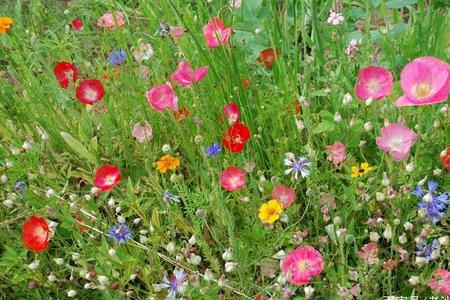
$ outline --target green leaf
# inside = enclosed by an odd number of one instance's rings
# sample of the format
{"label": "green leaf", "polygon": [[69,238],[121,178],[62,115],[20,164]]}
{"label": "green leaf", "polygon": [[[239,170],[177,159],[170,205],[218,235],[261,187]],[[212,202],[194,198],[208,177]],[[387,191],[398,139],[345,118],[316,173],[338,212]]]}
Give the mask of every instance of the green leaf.
{"label": "green leaf", "polygon": [[318,124],[317,127],[314,128],[312,132],[315,134],[321,133],[324,132],[333,131],[335,128],[335,123],[331,121],[327,120],[324,120]]}
{"label": "green leaf", "polygon": [[417,3],[417,0],[391,0],[386,3],[386,7],[392,9],[397,9],[405,7],[409,5],[412,5]]}
{"label": "green leaf", "polygon": [[74,138],[69,134],[65,132],[60,132],[60,134],[65,141],[71,149],[75,152],[82,158],[87,160],[92,163],[98,166],[98,162],[95,156],[89,151],[86,148],[83,144]]}

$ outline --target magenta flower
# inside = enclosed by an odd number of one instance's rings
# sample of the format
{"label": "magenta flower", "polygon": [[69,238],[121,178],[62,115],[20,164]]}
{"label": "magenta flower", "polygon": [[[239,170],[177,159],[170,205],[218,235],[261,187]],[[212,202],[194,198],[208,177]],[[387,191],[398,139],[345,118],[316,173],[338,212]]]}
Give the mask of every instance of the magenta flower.
{"label": "magenta flower", "polygon": [[428,105],[443,102],[447,100],[450,89],[450,66],[445,62],[433,57],[423,57],[416,59],[405,66],[400,75],[400,82],[404,95],[397,99],[395,103],[396,107],[409,106],[413,106]]}
{"label": "magenta flower", "polygon": [[224,110],[227,120],[230,125],[236,123],[238,123],[240,119],[240,115],[239,108],[237,104],[232,103],[230,104],[225,105]]}
{"label": "magenta flower", "polygon": [[190,64],[186,59],[179,64],[177,69],[172,75],[172,80],[173,80],[178,83],[182,86],[184,87],[188,87],[194,83],[196,83],[202,81],[206,75],[208,71],[208,66],[197,68],[199,69],[193,70],[190,65]]}
{"label": "magenta flower", "polygon": [[203,29],[203,33],[208,46],[208,47],[215,48],[219,46],[228,44],[229,38],[232,31],[231,27],[226,28],[224,25],[222,20],[218,17],[214,17],[209,20],[207,25]]}
{"label": "magenta flower", "polygon": [[433,277],[428,281],[428,286],[432,289],[437,291],[446,296],[450,296],[450,272],[447,271],[443,269],[438,269],[433,273]]}
{"label": "magenta flower", "polygon": [[375,264],[378,260],[378,246],[376,242],[371,242],[369,243],[364,245],[358,253],[358,257],[363,260],[368,264],[370,265]]}
{"label": "magenta flower", "polygon": [[221,187],[230,192],[242,189],[245,185],[245,179],[246,173],[237,167],[230,167],[223,171],[220,175],[220,183]]}
{"label": "magenta flower", "polygon": [[299,286],[308,284],[313,277],[320,275],[324,268],[324,261],[319,251],[310,246],[304,245],[306,246],[301,246],[289,253],[283,261],[281,266],[282,270],[288,277],[291,284]]}
{"label": "magenta flower", "polygon": [[330,154],[326,158],[334,164],[337,165],[343,161],[345,159],[346,155],[346,149],[345,145],[338,141],[333,144],[334,145],[326,146],[326,150],[330,151]]}
{"label": "magenta flower", "polygon": [[146,121],[144,122],[140,122],[136,123],[133,127],[132,133],[134,137],[138,142],[142,143],[150,141],[153,137],[153,134],[151,125]]}
{"label": "magenta flower", "polygon": [[286,208],[292,204],[296,199],[296,194],[294,189],[286,187],[283,185],[278,185],[273,188],[271,195],[271,199],[275,199],[279,201],[282,205],[285,209]]}
{"label": "magenta flower", "polygon": [[165,83],[157,86],[156,86],[149,90],[146,94],[148,100],[152,107],[156,110],[160,112],[165,109],[169,109],[173,111],[178,111],[178,99],[175,94],[169,81]]}
{"label": "magenta flower", "polygon": [[404,125],[400,123],[396,123],[388,125],[381,129],[381,135],[376,140],[376,144],[384,151],[390,153],[395,161],[400,161],[404,160],[408,157],[410,149],[416,140],[418,136],[414,132]]}
{"label": "magenta flower", "polygon": [[393,77],[391,73],[387,70],[382,67],[372,66],[368,66],[368,67],[361,69],[358,75],[358,82],[355,87],[355,92],[358,97],[363,100],[366,100],[370,98],[374,100],[379,100],[384,97],[389,95],[391,93],[393,85]]}

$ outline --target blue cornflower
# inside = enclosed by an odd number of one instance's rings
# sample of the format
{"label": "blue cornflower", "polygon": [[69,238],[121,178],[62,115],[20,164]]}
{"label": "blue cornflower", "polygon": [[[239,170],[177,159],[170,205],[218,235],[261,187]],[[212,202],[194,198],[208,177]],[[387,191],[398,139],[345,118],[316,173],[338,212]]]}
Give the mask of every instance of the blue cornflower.
{"label": "blue cornflower", "polygon": [[27,187],[26,183],[23,181],[19,181],[15,183],[14,188],[16,192],[20,193],[24,193],[26,191]]}
{"label": "blue cornflower", "polygon": [[163,201],[166,203],[171,203],[169,202],[178,203],[180,202],[180,196],[175,195],[170,192],[169,190],[165,190],[163,194]]}
{"label": "blue cornflower", "polygon": [[296,157],[294,153],[289,152],[285,154],[286,158],[284,160],[284,164],[289,167],[289,168],[285,170],[285,174],[287,175],[291,173],[294,179],[297,180],[298,176],[299,172],[302,178],[306,178],[310,173],[310,171],[306,168],[312,166],[312,164],[306,156],[300,156]]}
{"label": "blue cornflower", "polygon": [[440,256],[440,250],[439,243],[437,239],[434,239],[430,245],[425,241],[420,242],[422,243],[417,244],[417,255],[424,258],[428,261],[432,260]]}
{"label": "blue cornflower", "polygon": [[122,63],[126,61],[126,52],[123,50],[115,50],[109,53],[109,60],[112,65],[117,65]]}
{"label": "blue cornflower", "polygon": [[423,213],[427,219],[431,220],[432,223],[435,224],[441,220],[445,216],[448,206],[448,196],[446,192],[438,195],[436,192],[438,185],[436,182],[429,180],[428,183],[428,192],[424,191],[421,186],[417,186],[412,192],[412,195],[419,197],[422,200],[418,203],[419,211]]}
{"label": "blue cornflower", "polygon": [[132,235],[132,234],[127,225],[123,224],[118,224],[120,225],[113,225],[110,229],[108,233],[109,237],[115,240],[117,243],[122,244],[126,242]]}
{"label": "blue cornflower", "polygon": [[219,143],[215,142],[210,145],[206,147],[205,148],[206,156],[209,157],[213,157],[221,153],[222,149],[221,145]]}
{"label": "blue cornflower", "polygon": [[153,284],[153,288],[157,291],[164,289],[169,289],[169,292],[166,298],[168,300],[172,300],[176,299],[176,294],[183,294],[187,288],[188,285],[187,276],[183,270],[176,268],[173,273],[170,277],[170,279],[165,275],[162,283],[157,284]]}

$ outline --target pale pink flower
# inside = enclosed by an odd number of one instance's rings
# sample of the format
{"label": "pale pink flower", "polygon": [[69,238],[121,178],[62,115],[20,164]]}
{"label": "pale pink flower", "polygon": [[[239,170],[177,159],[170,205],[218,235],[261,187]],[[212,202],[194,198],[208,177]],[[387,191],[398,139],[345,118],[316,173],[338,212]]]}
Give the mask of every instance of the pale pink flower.
{"label": "pale pink flower", "polygon": [[450,66],[445,62],[433,57],[423,57],[416,59],[405,66],[400,75],[400,83],[404,94],[395,102],[396,107],[409,106],[429,105],[446,101],[450,92]]}
{"label": "pale pink flower", "polygon": [[288,254],[285,258],[282,263],[282,270],[288,277],[291,284],[299,286],[308,284],[313,277],[320,275],[324,268],[324,261],[319,251],[310,246],[306,245],[297,248]]}
{"label": "pale pink flower", "polygon": [[286,187],[282,185],[278,185],[273,188],[271,195],[271,199],[275,199],[279,201],[283,206],[285,208],[286,208],[292,204],[296,199],[296,194],[294,189]]}
{"label": "pale pink flower", "polygon": [[235,9],[240,8],[242,4],[242,0],[229,0],[230,6]]}
{"label": "pale pink flower", "polygon": [[386,126],[381,129],[381,135],[376,140],[376,144],[384,151],[390,153],[395,161],[400,161],[404,160],[408,157],[410,149],[416,140],[418,136],[414,132],[404,125],[400,123],[394,123]]}
{"label": "pale pink flower", "polygon": [[387,70],[382,67],[373,66],[369,66],[360,70],[358,77],[358,81],[355,87],[355,92],[358,97],[363,100],[366,100],[370,98],[374,100],[379,100],[384,97],[390,95],[393,87],[393,77],[391,73]]}
{"label": "pale pink flower", "polygon": [[230,192],[242,189],[245,185],[245,179],[246,173],[237,167],[230,167],[223,171],[220,175],[220,183],[221,187]]}
{"label": "pale pink flower", "polygon": [[358,257],[363,260],[368,264],[370,265],[375,264],[378,260],[377,255],[378,257],[378,246],[376,242],[371,242],[369,243],[364,245],[358,253]]}
{"label": "pale pink flower", "polygon": [[203,33],[208,46],[208,47],[213,48],[217,47],[221,45],[225,45],[228,44],[229,38],[232,31],[231,27],[226,28],[222,21],[219,17],[214,17],[209,20],[207,25],[203,27]]}
{"label": "pale pink flower", "polygon": [[438,269],[433,273],[433,277],[428,281],[428,286],[432,289],[437,291],[446,296],[450,296],[450,273],[446,270],[442,269]]}
{"label": "pale pink flower", "polygon": [[123,12],[115,12],[113,16],[113,14],[108,12],[109,13],[106,13],[97,20],[97,26],[108,29],[112,30],[113,29],[122,27],[125,24]]}
{"label": "pale pink flower", "polygon": [[185,61],[180,62],[176,71],[172,75],[172,80],[178,83],[184,87],[188,87],[194,83],[202,81],[206,75],[208,71],[208,66],[203,67],[193,70],[190,65],[190,64],[187,60],[183,60]]}
{"label": "pale pink flower", "polygon": [[238,123],[240,119],[240,114],[238,105],[234,103],[229,104],[225,105],[224,110],[227,120],[230,125],[236,123]]}
{"label": "pale pink flower", "polygon": [[149,90],[146,94],[147,98],[149,102],[153,108],[160,112],[165,109],[169,109],[173,111],[178,111],[178,99],[173,90],[170,82],[166,82],[166,83],[156,86]]}
{"label": "pale pink flower", "polygon": [[136,61],[141,62],[145,60],[148,60],[153,56],[154,52],[152,45],[150,43],[146,43],[140,42],[136,50],[133,52],[133,56]]}
{"label": "pale pink flower", "polygon": [[176,40],[181,39],[185,34],[184,30],[182,28],[175,26],[176,27],[171,27],[170,32],[171,36]]}
{"label": "pale pink flower", "polygon": [[134,137],[138,142],[143,143],[149,141],[153,138],[152,129],[151,125],[146,121],[144,122],[140,122],[136,123],[133,127],[132,133]]}
{"label": "pale pink flower", "polygon": [[334,145],[326,146],[326,150],[330,151],[330,154],[326,158],[334,164],[337,165],[343,161],[345,159],[346,155],[346,149],[345,145],[338,141],[333,144]]}
{"label": "pale pink flower", "polygon": [[327,19],[327,23],[334,25],[338,25],[344,22],[344,15],[343,17],[342,13],[336,12],[330,10],[329,15],[329,16]]}

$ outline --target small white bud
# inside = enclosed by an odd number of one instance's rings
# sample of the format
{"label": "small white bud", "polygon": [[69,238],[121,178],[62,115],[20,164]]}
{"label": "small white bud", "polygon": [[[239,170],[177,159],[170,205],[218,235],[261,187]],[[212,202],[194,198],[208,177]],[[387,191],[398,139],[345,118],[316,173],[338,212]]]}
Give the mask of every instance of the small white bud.
{"label": "small white bud", "polygon": [[77,294],[78,293],[74,290],[70,290],[67,292],[67,296],[71,298],[75,297]]}
{"label": "small white bud", "polygon": [[13,162],[10,160],[6,160],[5,163],[5,167],[8,169],[13,167]]}
{"label": "small white bud", "polygon": [[233,255],[232,250],[233,249],[229,248],[222,254],[222,259],[226,261],[229,261],[233,259]]}
{"label": "small white bud", "polygon": [[122,209],[121,206],[117,206],[115,209],[115,211],[117,214],[121,212]]}
{"label": "small white bud", "polygon": [[381,201],[385,200],[385,194],[381,192],[376,192],[376,199],[377,201]]}
{"label": "small white bud", "polygon": [[447,234],[446,236],[440,237],[438,240],[440,245],[443,246],[447,246],[449,243],[449,237]]}
{"label": "small white bud", "polygon": [[370,105],[373,101],[374,100],[373,97],[369,97],[365,102],[366,107],[370,106]]}
{"label": "small white bud", "polygon": [[283,260],[286,256],[286,254],[284,250],[281,250],[276,253],[276,254],[272,256],[274,259]]}
{"label": "small white bud", "polygon": [[418,256],[416,256],[415,260],[415,264],[419,266],[423,266],[423,265],[427,264],[428,260],[426,258]]}
{"label": "small white bud", "polygon": [[370,241],[375,242],[376,242],[380,239],[380,235],[376,232],[370,232],[369,237],[370,237]]}
{"label": "small white bud", "polygon": [[115,205],[115,199],[111,197],[108,201],[108,205],[111,207]]}
{"label": "small white bud", "polygon": [[6,183],[8,179],[7,175],[3,174],[0,179],[0,180],[2,183]]}
{"label": "small white bud", "polygon": [[256,28],[255,30],[255,34],[257,34],[261,33],[261,29],[260,28]]}
{"label": "small white bud", "polygon": [[55,193],[55,191],[51,188],[49,188],[46,192],[46,196],[47,198],[51,198]]}
{"label": "small white bud", "polygon": [[202,260],[203,259],[199,256],[195,254],[191,254],[191,256],[190,257],[186,259],[190,264],[195,265],[199,265]]}
{"label": "small white bud", "polygon": [[167,252],[172,253],[175,251],[175,246],[174,242],[170,242],[166,245],[165,250],[166,248]]}
{"label": "small white bud", "polygon": [[162,147],[162,151],[165,153],[167,153],[171,151],[171,146],[168,144],[164,144]]}
{"label": "small white bud", "polygon": [[442,170],[437,168],[433,170],[433,175],[438,176],[440,176],[442,174]]}
{"label": "small white bud", "polygon": [[115,249],[112,248],[108,250],[108,252],[109,256],[113,257],[114,255],[115,257],[116,253]]}
{"label": "small white bud", "polygon": [[371,122],[366,122],[363,127],[366,132],[368,132],[372,130],[373,128]]}
{"label": "small white bud", "polygon": [[56,276],[52,273],[51,274],[47,276],[48,280],[51,282],[53,282],[57,280]]}
{"label": "small white bud", "polygon": [[135,218],[133,221],[134,224],[139,224],[141,220],[141,218]]}
{"label": "small white bud", "polygon": [[64,261],[62,258],[56,258],[52,259],[54,260],[56,264],[60,266],[61,265],[65,262]]}
{"label": "small white bud", "polygon": [[406,231],[411,231],[414,227],[414,225],[413,224],[409,222],[405,222],[404,225],[403,225]]}
{"label": "small white bud", "polygon": [[198,242],[197,241],[195,234],[193,235],[192,235],[190,239],[188,241],[190,245],[194,245]]}
{"label": "small white bud", "polygon": [[408,282],[413,286],[415,286],[419,284],[420,282],[420,278],[417,276],[411,276],[409,280],[408,278]]}
{"label": "small white bud", "polygon": [[406,165],[408,166],[405,167],[405,171],[408,173],[410,173],[414,170],[415,166],[414,162],[412,162]]}
{"label": "small white bud", "polygon": [[3,205],[8,208],[11,208],[13,206],[14,202],[10,199],[7,199],[3,201]]}
{"label": "small white bud", "polygon": [[343,105],[346,105],[350,103],[351,101],[352,103],[353,97],[350,95],[352,94],[346,93],[344,96],[342,101]]}
{"label": "small white bud", "polygon": [[306,286],[305,288],[304,286],[305,297],[306,299],[310,299],[313,295],[315,290],[314,288],[310,286]]}
{"label": "small white bud", "polygon": [[92,199],[91,195],[87,194],[83,196],[85,197],[83,198],[87,201],[90,201]]}
{"label": "small white bud", "polygon": [[385,229],[383,233],[383,235],[386,240],[391,240],[392,238],[392,233],[393,235],[392,228],[390,225],[391,224],[387,224]]}
{"label": "small white bud", "polygon": [[73,253],[72,254],[72,258],[74,261],[78,260],[81,256],[79,253],[75,252]]}
{"label": "small white bud", "polygon": [[126,221],[125,217],[121,216],[118,216],[117,219],[120,224],[124,224]]}
{"label": "small white bud", "polygon": [[108,277],[101,275],[99,277],[98,275],[98,279],[99,283],[103,286],[106,286],[107,285],[109,281]]}
{"label": "small white bud", "polygon": [[22,148],[23,150],[28,152],[28,151],[32,149],[32,143],[28,141],[25,141],[22,146]]}
{"label": "small white bud", "polygon": [[404,244],[407,243],[408,240],[406,234],[403,234],[399,236],[399,242],[400,244]]}
{"label": "small white bud", "polygon": [[40,261],[39,260],[35,260],[35,261],[28,265],[27,266],[30,270],[34,270],[38,268],[40,263]]}
{"label": "small white bud", "polygon": [[234,271],[237,268],[238,264],[239,263],[233,262],[226,262],[225,265],[225,272],[229,273]]}
{"label": "small white bud", "polygon": [[214,280],[215,277],[212,271],[210,270],[212,269],[207,268],[204,273],[204,279],[209,282],[210,281]]}
{"label": "small white bud", "polygon": [[336,122],[340,122],[342,119],[341,114],[340,116],[339,112],[336,112],[334,116],[334,121]]}

